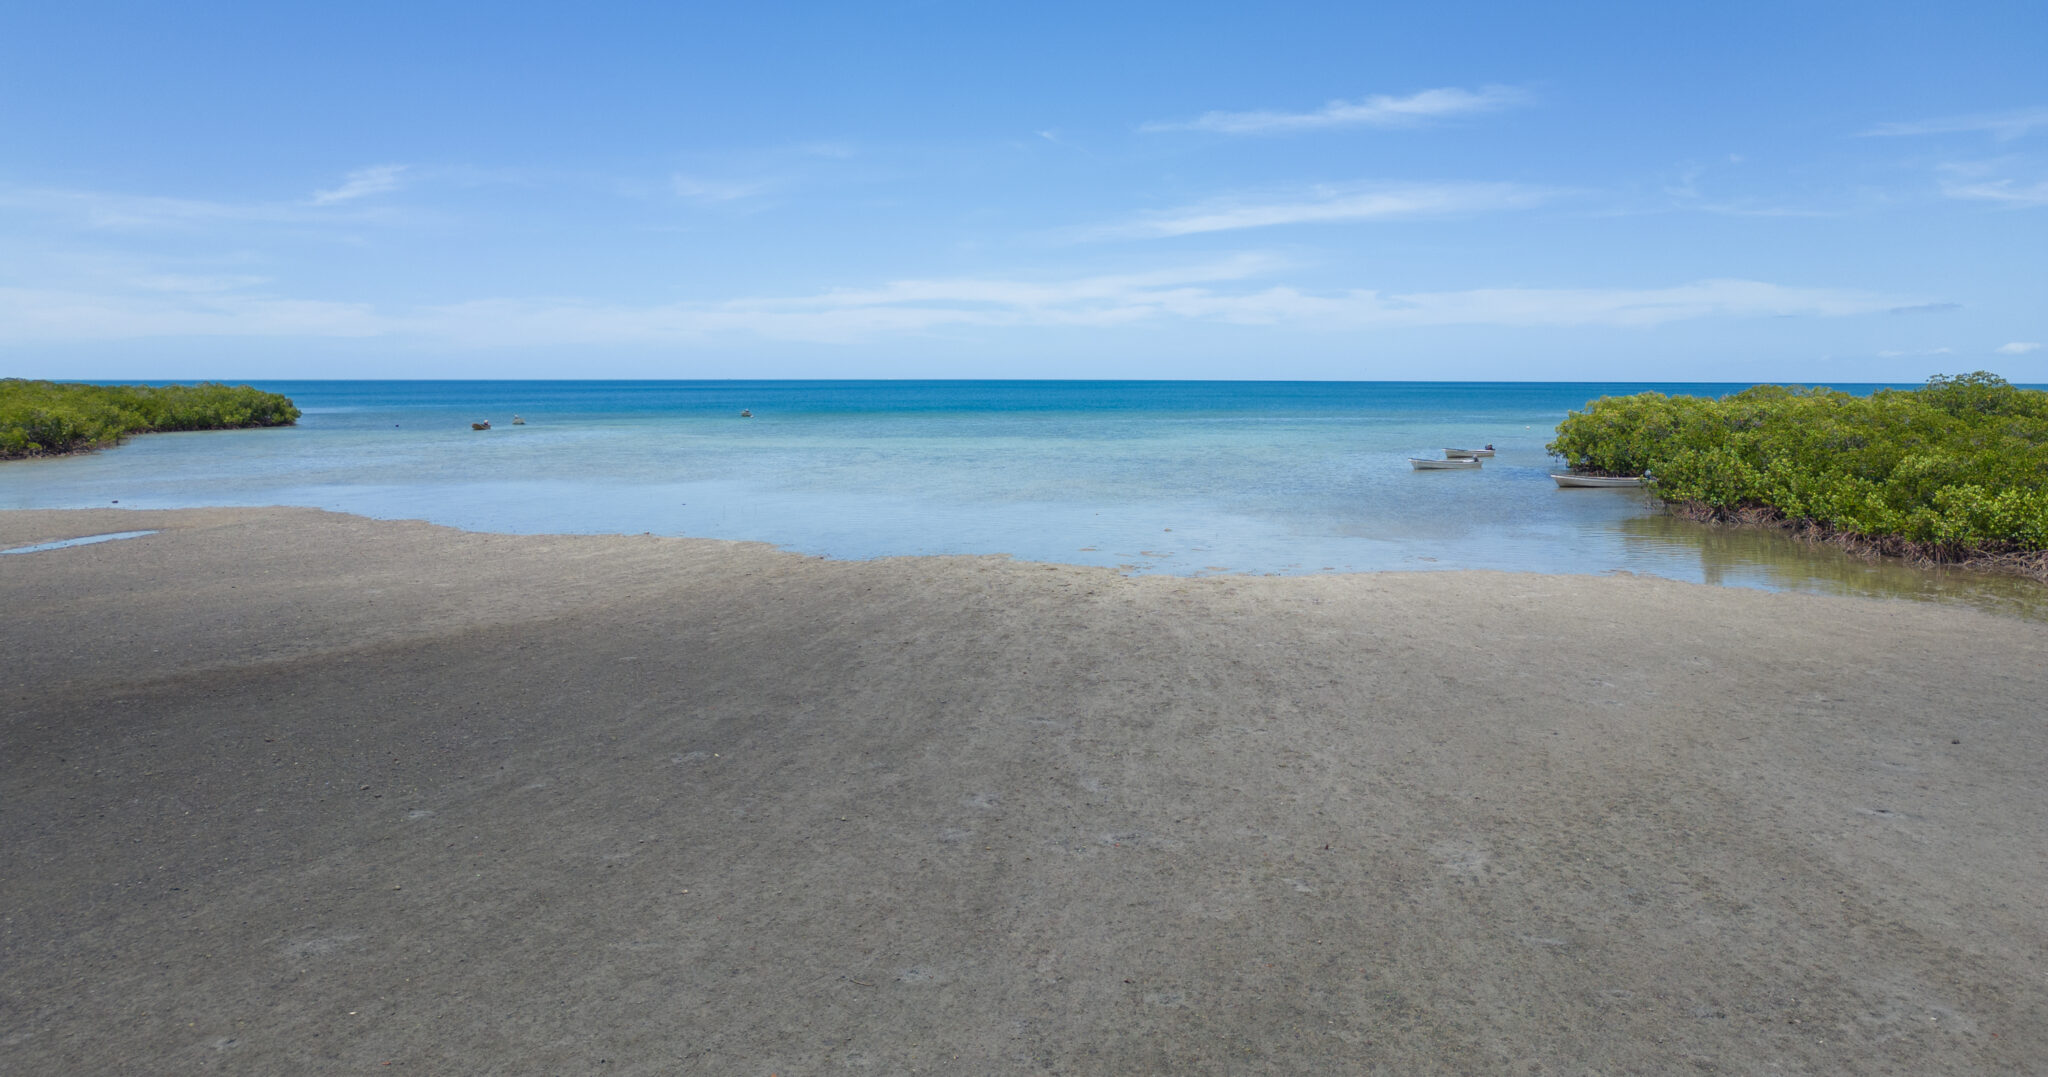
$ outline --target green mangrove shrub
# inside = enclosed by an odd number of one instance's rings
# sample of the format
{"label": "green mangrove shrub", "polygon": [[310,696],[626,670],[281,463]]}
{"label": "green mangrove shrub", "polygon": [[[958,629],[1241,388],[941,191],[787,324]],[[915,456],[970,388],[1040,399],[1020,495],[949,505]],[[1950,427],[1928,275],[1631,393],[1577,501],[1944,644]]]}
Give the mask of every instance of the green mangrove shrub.
{"label": "green mangrove shrub", "polygon": [[248,387],[216,384],[152,386],[146,385],[104,386],[8,378],[0,380],[0,459],[69,452],[110,444],[131,433],[291,425],[301,413],[285,396]]}
{"label": "green mangrove shrub", "polygon": [[1944,558],[2048,549],[2048,392],[2017,388],[1994,374],[1978,373],[1935,377],[1918,390],[1884,390],[1862,397],[1824,388],[1761,386],[1715,400],[1651,393],[1597,399],[1562,422],[1548,448],[1574,469],[1603,474],[1648,475],[1659,498],[1723,513],[1756,512],[1853,536],[1904,541]]}

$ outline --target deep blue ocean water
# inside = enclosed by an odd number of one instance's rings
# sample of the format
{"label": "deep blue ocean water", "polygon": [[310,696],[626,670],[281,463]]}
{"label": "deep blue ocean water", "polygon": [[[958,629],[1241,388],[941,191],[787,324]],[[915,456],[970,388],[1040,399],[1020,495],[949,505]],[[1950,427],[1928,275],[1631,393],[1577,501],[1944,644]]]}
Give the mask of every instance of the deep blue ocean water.
{"label": "deep blue ocean water", "polygon": [[[1633,572],[1759,587],[2009,602],[2008,591],[1966,576],[1876,565],[1758,533],[1709,528],[1673,520],[1637,491],[1558,490],[1544,445],[1567,412],[1598,396],[1647,390],[1720,396],[1746,384],[1187,382],[595,382],[257,382],[292,397],[306,413],[296,428],[140,436],[102,453],[0,464],[0,508],[296,505],[505,533],[645,533],[763,541],[798,552],[852,559],[915,554],[992,554],[1183,575],[1482,568],[1553,573]],[[1492,443],[1499,453],[1479,471],[1414,472],[1406,458]]]}

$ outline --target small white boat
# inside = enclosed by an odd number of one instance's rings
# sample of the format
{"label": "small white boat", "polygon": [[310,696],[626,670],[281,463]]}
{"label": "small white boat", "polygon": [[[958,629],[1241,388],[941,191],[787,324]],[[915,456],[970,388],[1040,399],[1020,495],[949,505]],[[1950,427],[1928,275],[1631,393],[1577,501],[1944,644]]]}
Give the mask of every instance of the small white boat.
{"label": "small white boat", "polygon": [[1610,488],[1641,487],[1645,480],[1639,476],[1600,476],[1552,473],[1552,477],[1560,488]]}
{"label": "small white boat", "polygon": [[1495,451],[1492,446],[1480,449],[1444,448],[1445,457],[1450,459],[1473,458],[1494,457]]}
{"label": "small white boat", "polygon": [[1454,459],[1442,459],[1408,458],[1414,470],[1459,469],[1477,469],[1482,466],[1477,458]]}

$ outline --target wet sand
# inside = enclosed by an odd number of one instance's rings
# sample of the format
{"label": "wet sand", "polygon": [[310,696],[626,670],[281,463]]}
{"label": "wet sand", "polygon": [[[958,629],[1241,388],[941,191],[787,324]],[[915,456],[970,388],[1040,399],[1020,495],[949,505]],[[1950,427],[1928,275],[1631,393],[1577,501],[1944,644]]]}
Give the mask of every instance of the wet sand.
{"label": "wet sand", "polygon": [[2048,625],[1933,605],[1720,589],[1642,578],[1455,573],[1187,580],[973,557],[833,563],[746,545],[647,537],[511,537],[286,509],[0,513],[0,548],[155,527],[148,536],[0,558],[0,1070],[9,1073],[1589,1073],[2018,1073],[2040,1070],[2048,1044]]}

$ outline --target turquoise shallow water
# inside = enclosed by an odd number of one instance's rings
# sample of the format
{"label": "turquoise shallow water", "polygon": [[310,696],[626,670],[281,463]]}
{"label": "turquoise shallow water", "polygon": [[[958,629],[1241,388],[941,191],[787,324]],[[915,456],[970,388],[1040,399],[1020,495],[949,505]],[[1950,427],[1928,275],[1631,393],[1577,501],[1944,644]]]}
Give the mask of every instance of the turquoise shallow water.
{"label": "turquoise shallow water", "polygon": [[[507,533],[652,533],[763,541],[799,552],[849,559],[914,554],[990,554],[1185,575],[1481,568],[1559,573],[1641,572],[1685,580],[1834,593],[1887,594],[2026,608],[2038,585],[1875,565],[1765,535],[1733,533],[1672,520],[1638,492],[1556,489],[1543,446],[1564,414],[1598,396],[1646,389],[1717,396],[1745,386],[1530,383],[848,382],[269,382],[306,412],[297,428],[143,436],[103,453],[0,465],[0,508],[298,505]],[[1406,458],[1492,442],[1499,454],[1478,471],[1413,472]]]}

